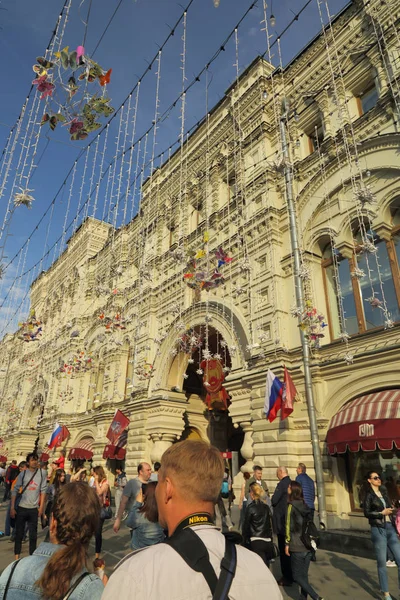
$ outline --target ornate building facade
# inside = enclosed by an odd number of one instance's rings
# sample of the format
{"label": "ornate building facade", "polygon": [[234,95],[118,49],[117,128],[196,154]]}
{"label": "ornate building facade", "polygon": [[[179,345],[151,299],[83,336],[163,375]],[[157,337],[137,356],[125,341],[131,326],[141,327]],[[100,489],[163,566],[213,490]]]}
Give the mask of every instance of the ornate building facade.
{"label": "ornate building facade", "polygon": [[[313,477],[313,460],[298,325],[300,307],[295,306],[292,253],[290,243],[280,125],[283,98],[290,107],[285,124],[290,146],[290,169],[295,201],[302,256],[302,276],[309,307],[315,307],[328,323],[318,344],[308,330],[312,351],[312,373],[330,526],[365,528],[357,495],[363,474],[370,466],[397,480],[400,476],[399,433],[394,431],[400,422],[400,305],[399,58],[397,21],[400,4],[354,1],[314,41],[283,70],[275,69],[263,58],[256,58],[178,151],[143,183],[141,206],[130,224],[116,231],[110,224],[88,218],[71,238],[63,255],[31,285],[31,305],[44,330],[38,342],[24,344],[20,332],[6,335],[0,346],[1,432],[10,459],[26,454],[39,436],[39,448],[43,448],[56,421],[67,426],[71,434],[66,445],[72,456],[93,456],[94,463],[102,461],[107,429],[117,407],[130,417],[125,466],[131,476],[140,460],[158,461],[168,445],[190,436],[209,439],[222,450],[239,451],[242,472],[259,463],[272,490],[276,484],[276,466],[286,464],[293,478],[298,461],[304,462]],[[229,409],[207,410],[200,350],[185,352],[181,342],[187,334],[203,338],[203,348],[224,360]],[[268,367],[280,377],[286,364],[303,399],[288,419],[267,422],[263,411]],[[189,287],[184,275],[193,256],[205,257],[212,271],[219,247],[233,259],[222,266],[224,283],[211,289]],[[379,427],[376,415],[381,419],[388,436]],[[240,486],[242,475],[236,474],[235,485]]]}

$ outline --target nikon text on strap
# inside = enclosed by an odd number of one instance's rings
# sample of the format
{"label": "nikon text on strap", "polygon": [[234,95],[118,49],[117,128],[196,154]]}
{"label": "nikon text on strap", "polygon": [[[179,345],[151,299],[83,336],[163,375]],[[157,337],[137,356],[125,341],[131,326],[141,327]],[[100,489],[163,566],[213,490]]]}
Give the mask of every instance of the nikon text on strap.
{"label": "nikon text on strap", "polygon": [[192,569],[203,574],[211,591],[213,600],[227,600],[229,592],[236,570],[237,557],[235,544],[225,537],[225,554],[221,562],[221,572],[218,579],[210,561],[208,551],[205,545],[199,536],[191,529],[194,525],[205,524],[213,525],[212,518],[206,513],[200,513],[192,515],[180,522],[173,535],[164,542],[170,545]]}

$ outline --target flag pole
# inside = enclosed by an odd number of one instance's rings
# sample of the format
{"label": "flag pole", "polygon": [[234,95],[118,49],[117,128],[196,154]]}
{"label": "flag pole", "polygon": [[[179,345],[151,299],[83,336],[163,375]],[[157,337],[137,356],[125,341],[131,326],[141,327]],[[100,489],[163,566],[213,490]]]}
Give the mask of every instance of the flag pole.
{"label": "flag pole", "polygon": [[[288,99],[284,98],[282,104],[282,111],[280,121],[280,131],[284,164],[284,173],[291,245],[294,265],[294,276],[296,303],[302,314],[304,310],[304,297],[303,282],[300,276],[300,269],[301,265],[297,223],[293,195],[293,175],[290,160],[289,149],[286,131],[289,117],[295,112],[290,108]],[[325,490],[323,475],[322,457],[319,442],[318,429],[313,390],[310,363],[310,351],[308,341],[300,327],[300,334],[305,382],[305,393],[308,411],[313,455],[316,478],[318,505],[321,526],[326,527],[327,518]]]}

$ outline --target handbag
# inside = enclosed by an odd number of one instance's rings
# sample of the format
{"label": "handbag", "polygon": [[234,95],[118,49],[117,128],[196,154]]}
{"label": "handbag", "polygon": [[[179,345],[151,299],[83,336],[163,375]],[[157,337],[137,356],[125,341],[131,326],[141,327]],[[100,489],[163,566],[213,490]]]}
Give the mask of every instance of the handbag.
{"label": "handbag", "polygon": [[113,515],[111,505],[111,497],[110,490],[108,489],[104,504],[101,509],[100,516],[102,520],[107,520],[111,519]]}

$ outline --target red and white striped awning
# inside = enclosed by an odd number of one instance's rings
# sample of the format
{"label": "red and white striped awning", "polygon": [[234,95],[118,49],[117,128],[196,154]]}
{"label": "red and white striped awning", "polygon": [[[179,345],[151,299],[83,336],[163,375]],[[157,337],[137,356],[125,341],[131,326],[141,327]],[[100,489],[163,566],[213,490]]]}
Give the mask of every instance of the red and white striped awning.
{"label": "red and white striped awning", "polygon": [[332,418],[327,435],[328,450],[330,454],[344,453],[348,450],[356,452],[361,449],[365,451],[373,451],[377,448],[381,450],[391,450],[394,446],[400,450],[400,389],[391,389],[365,395],[355,399],[344,405],[336,415]]}
{"label": "red and white striped awning", "polygon": [[93,455],[93,448],[94,442],[93,438],[84,438],[76,443],[74,447],[70,451],[68,457],[69,460],[88,460],[92,459]]}

